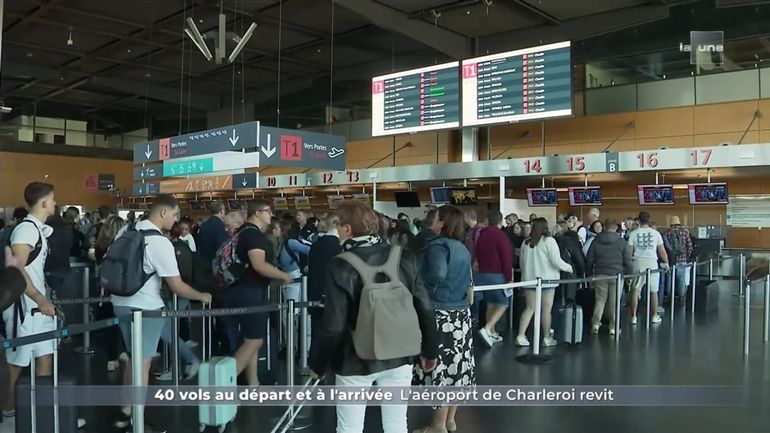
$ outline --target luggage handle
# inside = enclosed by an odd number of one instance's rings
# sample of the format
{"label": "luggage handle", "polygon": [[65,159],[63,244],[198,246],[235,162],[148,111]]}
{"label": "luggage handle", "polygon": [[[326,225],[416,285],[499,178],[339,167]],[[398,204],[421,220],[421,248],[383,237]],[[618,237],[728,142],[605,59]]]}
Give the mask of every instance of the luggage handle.
{"label": "luggage handle", "polygon": [[[204,315],[202,317],[202,353],[203,361],[210,361],[212,354],[213,339],[212,328],[212,317]],[[211,309],[211,304],[203,303],[202,306],[203,310]],[[208,339],[206,334],[208,333]]]}

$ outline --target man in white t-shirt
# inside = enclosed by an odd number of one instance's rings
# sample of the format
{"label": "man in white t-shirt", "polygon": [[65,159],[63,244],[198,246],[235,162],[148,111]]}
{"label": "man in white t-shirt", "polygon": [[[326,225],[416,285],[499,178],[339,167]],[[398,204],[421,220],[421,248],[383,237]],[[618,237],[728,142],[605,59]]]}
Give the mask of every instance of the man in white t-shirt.
{"label": "man in white t-shirt", "polygon": [[[630,233],[628,240],[633,249],[634,273],[645,272],[649,269],[658,269],[659,257],[663,270],[668,270],[668,258],[662,236],[658,231],[650,227],[650,215],[646,212],[639,212],[639,228]],[[658,307],[659,275],[655,274],[651,277],[648,288],[651,298],[652,324],[661,323],[662,319],[657,313]],[[645,275],[635,279],[632,286],[631,301],[631,325],[637,325],[637,311],[640,291],[647,282]]]}
{"label": "man in white t-shirt", "polygon": [[[43,224],[49,216],[53,215],[56,204],[54,197],[54,186],[46,183],[34,182],[26,186],[24,196],[30,210],[29,214],[13,228],[10,238],[10,244],[13,255],[17,262],[25,265],[22,272],[26,281],[24,294],[16,305],[11,306],[3,311],[3,319],[6,325],[6,335],[10,338],[23,337],[55,330],[55,307],[47,297],[44,270],[48,249],[47,237],[52,233],[52,228]],[[54,339],[23,346],[7,351],[6,356],[10,372],[9,389],[3,407],[3,417],[12,417],[15,413],[15,386],[22,369],[30,364],[34,355],[36,366],[36,373],[39,377],[52,375],[52,354],[54,350]],[[42,314],[31,315],[34,308],[38,308]]]}
{"label": "man in white t-shirt", "polygon": [[[161,195],[156,197],[150,209],[150,214],[148,218],[137,223],[136,230],[157,232],[157,235],[145,234],[145,254],[143,266],[145,273],[152,275],[138,292],[131,296],[112,296],[113,308],[116,316],[130,315],[133,309],[156,311],[165,307],[160,292],[162,282],[165,282],[172,291],[181,297],[205,303],[211,303],[211,294],[197,291],[181,280],[174,248],[170,240],[163,234],[172,229],[179,213],[178,201],[172,195]],[[142,325],[143,385],[148,386],[150,365],[157,348],[161,333],[166,320],[158,318],[144,318]],[[119,325],[126,346],[130,351],[132,338],[130,321],[121,321]],[[126,428],[130,423],[131,407],[124,407],[119,418],[114,425],[119,428]],[[124,385],[131,385],[132,372],[129,363],[124,371]]]}

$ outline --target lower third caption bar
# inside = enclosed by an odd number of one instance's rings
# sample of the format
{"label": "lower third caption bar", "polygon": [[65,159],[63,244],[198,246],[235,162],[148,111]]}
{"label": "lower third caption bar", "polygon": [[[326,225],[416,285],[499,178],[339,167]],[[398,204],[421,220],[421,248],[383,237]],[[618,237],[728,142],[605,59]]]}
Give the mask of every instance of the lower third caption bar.
{"label": "lower third caption bar", "polygon": [[[746,404],[749,388],[734,386],[609,386],[487,386],[465,387],[340,387],[327,386],[307,387],[300,386],[218,387],[181,386],[177,387],[62,386],[58,388],[58,401],[71,406],[116,406],[137,404],[151,406],[243,405],[278,406],[301,404],[312,406],[329,406],[349,404],[429,406],[454,405],[477,406],[742,406]],[[37,386],[37,405],[53,405],[54,389],[49,386]]]}

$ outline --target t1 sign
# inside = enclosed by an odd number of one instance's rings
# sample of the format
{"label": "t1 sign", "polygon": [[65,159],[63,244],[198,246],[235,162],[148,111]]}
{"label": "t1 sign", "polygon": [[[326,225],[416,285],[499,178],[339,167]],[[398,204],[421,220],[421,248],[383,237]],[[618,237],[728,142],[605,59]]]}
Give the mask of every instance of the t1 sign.
{"label": "t1 sign", "polygon": [[331,170],[345,170],[346,141],[344,137],[313,132],[269,127],[262,127],[259,136],[259,149],[262,154],[260,165],[265,166],[277,166],[311,168],[319,168]]}

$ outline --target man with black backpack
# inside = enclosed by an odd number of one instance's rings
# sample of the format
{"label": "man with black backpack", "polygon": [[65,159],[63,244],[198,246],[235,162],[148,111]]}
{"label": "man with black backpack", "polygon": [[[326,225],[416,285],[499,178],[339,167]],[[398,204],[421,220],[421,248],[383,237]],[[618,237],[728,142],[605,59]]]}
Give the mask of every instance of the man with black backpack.
{"label": "man with black backpack", "polygon": [[685,266],[692,255],[694,249],[691,237],[689,231],[682,225],[679,216],[672,216],[669,230],[665,232],[665,237],[669,245],[677,267],[675,278],[675,295],[679,297],[682,304],[686,301],[686,281],[688,268]]}
{"label": "man with black backpack", "polygon": [[[160,293],[162,281],[166,283],[171,290],[183,298],[207,303],[211,303],[211,294],[197,291],[184,282],[180,275],[174,248],[170,240],[163,235],[174,227],[179,211],[178,200],[170,195],[160,195],[153,200],[148,218],[128,227],[115,241],[109,249],[101,265],[101,284],[112,296],[113,308],[116,316],[130,315],[134,309],[157,311],[165,307]],[[143,367],[143,384],[147,387],[151,361],[156,351],[165,320],[158,318],[143,318],[142,323],[142,345]],[[130,349],[132,345],[131,322],[122,320],[119,325],[126,347]],[[130,421],[130,407],[125,406],[114,426],[120,428],[126,428]],[[124,372],[124,385],[131,385],[132,370],[129,362]]]}
{"label": "man with black backpack", "polygon": [[[419,276],[417,259],[414,254],[397,246],[390,246],[379,237],[379,219],[368,204],[358,201],[346,201],[339,206],[339,236],[344,252],[331,260],[326,272],[326,294],[323,321],[311,354],[311,366],[315,376],[319,377],[330,371],[336,373],[336,386],[370,387],[375,381],[380,386],[411,386],[413,364],[418,355],[424,371],[429,372],[435,367],[438,349],[437,332],[432,303]],[[366,407],[359,405],[338,405],[337,409],[337,432],[358,433],[363,431]],[[384,433],[407,433],[407,405],[382,405],[382,425]]]}
{"label": "man with black backpack", "polygon": [[[10,338],[24,337],[55,330],[54,316],[56,312],[55,306],[47,297],[44,268],[48,252],[48,238],[53,230],[43,223],[55,212],[54,185],[34,181],[26,186],[24,196],[30,210],[29,214],[14,226],[7,242],[16,261],[24,266],[22,270],[26,283],[24,295],[11,306],[3,311],[3,318],[6,325],[6,335]],[[9,365],[10,374],[9,387],[3,410],[4,419],[15,416],[15,393],[16,383],[23,369],[32,362],[36,362],[36,373],[39,377],[52,375],[52,354],[54,350],[54,339],[23,346],[6,352],[6,359]],[[38,308],[42,314],[31,315],[34,308]]]}

